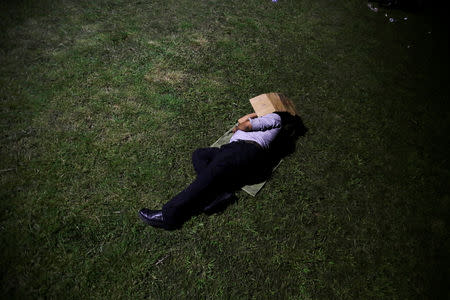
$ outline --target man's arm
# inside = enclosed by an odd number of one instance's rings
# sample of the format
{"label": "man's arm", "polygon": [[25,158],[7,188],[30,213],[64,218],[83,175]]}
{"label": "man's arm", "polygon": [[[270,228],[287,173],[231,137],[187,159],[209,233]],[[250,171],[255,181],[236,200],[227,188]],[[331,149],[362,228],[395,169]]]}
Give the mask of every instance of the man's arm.
{"label": "man's arm", "polygon": [[245,121],[249,121],[247,120],[251,118],[256,118],[257,116],[257,114],[255,113],[250,113],[252,114],[248,114],[240,118],[238,121],[239,124],[244,123]]}
{"label": "man's arm", "polygon": [[238,125],[233,128],[232,132],[234,133],[238,130],[247,131],[252,131],[252,126],[249,120],[243,122],[238,124]]}
{"label": "man's arm", "polygon": [[250,121],[252,128],[253,131],[261,131],[268,130],[274,128],[280,128],[281,126],[281,118],[278,114],[274,113],[271,113],[264,116],[253,119]]}

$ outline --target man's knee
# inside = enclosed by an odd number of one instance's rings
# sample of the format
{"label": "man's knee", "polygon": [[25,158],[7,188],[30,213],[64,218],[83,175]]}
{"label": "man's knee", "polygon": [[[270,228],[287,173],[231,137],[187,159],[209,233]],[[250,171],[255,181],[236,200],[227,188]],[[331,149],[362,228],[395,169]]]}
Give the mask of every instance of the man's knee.
{"label": "man's knee", "polygon": [[210,161],[219,150],[218,148],[198,148],[200,149],[196,149],[192,154],[192,161],[195,162],[201,162]]}
{"label": "man's knee", "polygon": [[192,156],[191,156],[193,161],[199,160],[202,155],[202,149],[204,148],[198,148],[200,149],[196,149],[192,154]]}

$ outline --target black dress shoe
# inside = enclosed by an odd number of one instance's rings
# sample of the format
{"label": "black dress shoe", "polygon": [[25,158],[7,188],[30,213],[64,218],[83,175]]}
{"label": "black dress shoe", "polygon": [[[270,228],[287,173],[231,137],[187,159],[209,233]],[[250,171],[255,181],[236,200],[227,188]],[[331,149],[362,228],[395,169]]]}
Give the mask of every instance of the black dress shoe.
{"label": "black dress shoe", "polygon": [[168,224],[164,221],[164,216],[163,218],[162,210],[152,210],[145,208],[144,208],[139,211],[139,215],[142,220],[149,225],[158,228],[162,228],[168,230],[176,229],[174,227]]}

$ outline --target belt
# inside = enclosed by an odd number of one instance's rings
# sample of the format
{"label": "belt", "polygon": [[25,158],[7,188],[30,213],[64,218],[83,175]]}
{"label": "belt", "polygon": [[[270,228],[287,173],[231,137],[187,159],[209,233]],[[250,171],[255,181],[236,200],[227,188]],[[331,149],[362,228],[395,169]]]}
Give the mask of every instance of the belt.
{"label": "belt", "polygon": [[254,141],[248,140],[238,140],[237,142],[247,143],[250,144],[255,145],[262,149],[263,147],[258,143]]}

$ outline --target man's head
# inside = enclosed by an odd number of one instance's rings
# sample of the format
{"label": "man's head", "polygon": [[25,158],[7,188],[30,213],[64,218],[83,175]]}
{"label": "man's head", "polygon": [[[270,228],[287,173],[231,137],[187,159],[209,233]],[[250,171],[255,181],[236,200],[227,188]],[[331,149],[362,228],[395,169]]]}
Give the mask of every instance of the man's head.
{"label": "man's head", "polygon": [[307,132],[307,128],[304,125],[301,119],[298,115],[293,115],[287,112],[274,112],[276,113],[281,117],[282,131],[282,135],[283,133],[286,137],[294,139],[294,140],[301,136],[302,136]]}
{"label": "man's head", "polygon": [[281,129],[274,141],[271,143],[270,150],[272,154],[273,159],[273,163],[278,163],[279,159],[295,152],[296,140],[301,136],[305,135],[308,129],[304,125],[301,119],[298,115],[293,115],[287,112],[274,112],[281,117]]}

